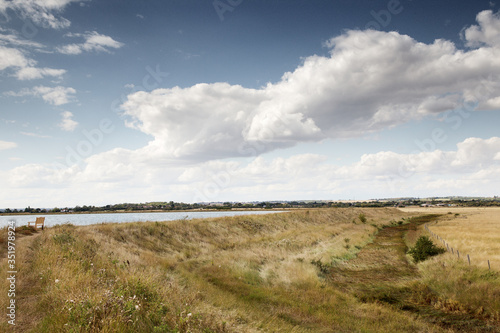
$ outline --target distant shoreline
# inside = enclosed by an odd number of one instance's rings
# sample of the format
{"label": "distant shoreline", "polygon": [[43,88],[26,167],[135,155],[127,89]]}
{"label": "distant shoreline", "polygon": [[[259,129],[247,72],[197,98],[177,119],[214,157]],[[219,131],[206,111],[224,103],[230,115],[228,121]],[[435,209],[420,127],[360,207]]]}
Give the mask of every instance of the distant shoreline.
{"label": "distant shoreline", "polygon": [[306,208],[271,208],[267,209],[257,208],[239,208],[235,209],[200,209],[178,210],[126,210],[104,211],[90,211],[68,212],[40,212],[36,213],[24,212],[5,213],[5,212],[0,213],[0,216],[11,216],[34,215],[57,215],[80,214],[111,214],[144,213],[164,213],[195,212],[210,212],[233,211],[274,211],[293,210],[297,210],[308,209]]}

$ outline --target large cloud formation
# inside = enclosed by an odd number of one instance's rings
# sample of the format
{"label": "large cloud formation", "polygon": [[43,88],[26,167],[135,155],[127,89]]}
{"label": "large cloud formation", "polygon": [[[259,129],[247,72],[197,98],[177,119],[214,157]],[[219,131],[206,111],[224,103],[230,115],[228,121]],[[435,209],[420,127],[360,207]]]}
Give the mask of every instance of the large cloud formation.
{"label": "large cloud formation", "polygon": [[376,131],[426,116],[460,108],[497,109],[500,105],[499,79],[500,75],[500,16],[488,10],[477,14],[478,24],[464,30],[464,38],[469,50],[459,50],[452,42],[440,39],[428,44],[418,42],[410,37],[396,32],[366,31],[349,31],[324,43],[330,48],[329,56],[312,56],[305,59],[303,64],[292,72],[285,73],[280,82],[268,84],[260,89],[251,89],[225,83],[201,84],[185,88],[158,89],[151,92],[137,92],[130,95],[122,107],[131,120],[129,125],[155,137],[143,151],[153,153],[156,157],[205,160],[259,154],[279,148],[292,146],[299,142],[316,141],[326,138],[342,138],[359,136],[368,132]]}
{"label": "large cloud formation", "polygon": [[[314,199],[338,197],[349,198],[350,194],[362,195],[366,198],[373,197],[447,195],[496,195],[500,176],[500,137],[495,137],[488,139],[470,138],[458,143],[455,150],[445,151],[437,150],[400,154],[388,151],[362,155],[357,161],[346,165],[339,165],[328,162],[328,156],[316,154],[302,154],[286,158],[278,157],[270,159],[260,156],[248,162],[225,160],[209,161],[192,165],[165,166],[143,164],[130,159],[130,155],[122,150],[94,155],[87,159],[87,164],[83,169],[76,165],[59,169],[37,164],[30,164],[18,167],[7,172],[0,172],[6,186],[13,197],[25,194],[25,189],[29,188],[34,201],[41,199],[50,187],[51,198],[64,202],[68,192],[76,204],[88,200],[87,193],[92,193],[94,199],[104,203],[116,201],[116,193],[124,193],[126,200],[138,202],[160,197],[174,197],[178,200],[190,202],[251,199],[270,200],[278,198]],[[4,143],[4,149],[11,148],[12,144]]]}
{"label": "large cloud formation", "polygon": [[[330,50],[328,56],[313,56],[306,58],[300,67],[283,75],[281,80],[258,89],[252,89],[226,83],[204,83],[184,88],[159,89],[132,93],[122,107],[128,118],[128,125],[153,137],[146,147],[134,150],[119,148],[93,155],[91,149],[80,157],[78,163],[71,163],[75,158],[67,158],[55,168],[49,165],[29,164],[0,173],[6,188],[5,205],[13,198],[36,201],[49,196],[56,201],[66,202],[70,196],[76,205],[88,201],[90,192],[94,202],[108,203],[117,201],[116,193],[121,193],[120,200],[137,202],[171,197],[178,201],[265,200],[280,198],[348,198],[351,193],[365,197],[441,195],[494,195],[500,178],[500,138],[467,138],[458,143],[456,149],[447,151],[436,149],[437,145],[424,142],[418,151],[408,154],[385,151],[360,156],[357,161],[342,165],[328,162],[329,156],[311,154],[271,158],[262,153],[304,142],[314,142],[329,138],[350,138],[381,130],[416,119],[437,115],[450,110],[458,110],[448,120],[455,131],[463,120],[458,115],[463,110],[498,110],[500,106],[500,16],[486,10],[477,15],[478,24],[463,30],[463,38],[467,49],[459,49],[449,41],[437,40],[430,44],[421,43],[397,32],[363,31],[349,31],[324,43]],[[74,92],[63,88],[52,90],[40,86],[34,90],[21,91],[22,94],[40,96],[53,105],[63,105]],[[14,148],[15,144],[3,141],[0,149]],[[15,65],[22,68],[22,57],[17,58]],[[233,159],[250,155],[253,159]]]}

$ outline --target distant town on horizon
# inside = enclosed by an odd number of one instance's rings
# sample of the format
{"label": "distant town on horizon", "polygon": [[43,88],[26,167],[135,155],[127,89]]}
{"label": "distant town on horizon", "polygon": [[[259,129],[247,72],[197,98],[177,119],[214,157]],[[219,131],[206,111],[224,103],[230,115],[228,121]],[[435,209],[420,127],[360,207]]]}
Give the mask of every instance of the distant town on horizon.
{"label": "distant town on horizon", "polygon": [[280,209],[295,208],[362,207],[398,207],[411,206],[434,207],[452,207],[457,206],[476,207],[500,206],[500,196],[486,197],[448,196],[450,197],[436,197],[420,198],[414,197],[359,200],[280,200],[240,202],[212,202],[190,203],[176,202],[172,201],[166,202],[128,203],[110,204],[102,206],[86,205],[70,207],[48,207],[39,208],[29,206],[25,208],[0,208],[0,213],[66,213],[118,211],[172,211],[212,209],[216,210],[239,209]]}

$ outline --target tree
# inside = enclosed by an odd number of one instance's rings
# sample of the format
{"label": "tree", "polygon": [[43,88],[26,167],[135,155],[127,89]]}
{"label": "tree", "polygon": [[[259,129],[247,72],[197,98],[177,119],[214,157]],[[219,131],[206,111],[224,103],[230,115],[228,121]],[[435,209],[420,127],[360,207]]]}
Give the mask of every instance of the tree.
{"label": "tree", "polygon": [[417,241],[414,247],[409,250],[408,252],[413,258],[416,263],[423,261],[429,258],[429,257],[437,255],[445,252],[445,249],[441,248],[435,246],[428,236],[421,236]]}

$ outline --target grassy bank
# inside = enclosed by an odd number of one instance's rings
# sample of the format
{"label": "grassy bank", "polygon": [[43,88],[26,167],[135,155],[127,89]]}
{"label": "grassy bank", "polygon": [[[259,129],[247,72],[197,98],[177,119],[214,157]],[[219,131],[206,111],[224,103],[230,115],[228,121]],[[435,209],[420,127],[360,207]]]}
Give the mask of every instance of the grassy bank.
{"label": "grassy bank", "polygon": [[[441,332],[450,328],[377,297],[361,297],[360,289],[346,288],[347,284],[337,283],[337,277],[359,268],[348,266],[360,258],[372,257],[373,261],[383,262],[390,276],[393,265],[370,244],[385,247],[374,241],[384,226],[400,227],[410,224],[410,214],[393,209],[330,209],[291,212],[280,214],[230,217],[200,220],[99,225],[76,227],[69,225],[53,227],[29,236],[19,237],[16,252],[17,277],[16,298],[18,308],[17,327],[20,331],[45,332],[65,331],[72,332],[244,332],[262,331],[283,332],[396,332]],[[417,282],[445,290],[434,265],[408,263],[404,253],[398,260],[404,261],[409,273],[404,280],[397,279],[398,287]],[[366,265],[366,280],[357,286],[384,287],[389,285],[372,273],[380,272],[380,267]],[[497,305],[492,303],[484,312],[494,324]],[[485,278],[479,275],[477,289],[482,282],[496,286],[497,276]],[[9,285],[2,279],[0,293],[5,296]],[[5,309],[7,297],[0,297],[0,306]],[[6,257],[0,262],[3,273],[6,269]],[[7,330],[8,324],[2,321],[0,328]],[[477,305],[471,303],[469,311]]]}

